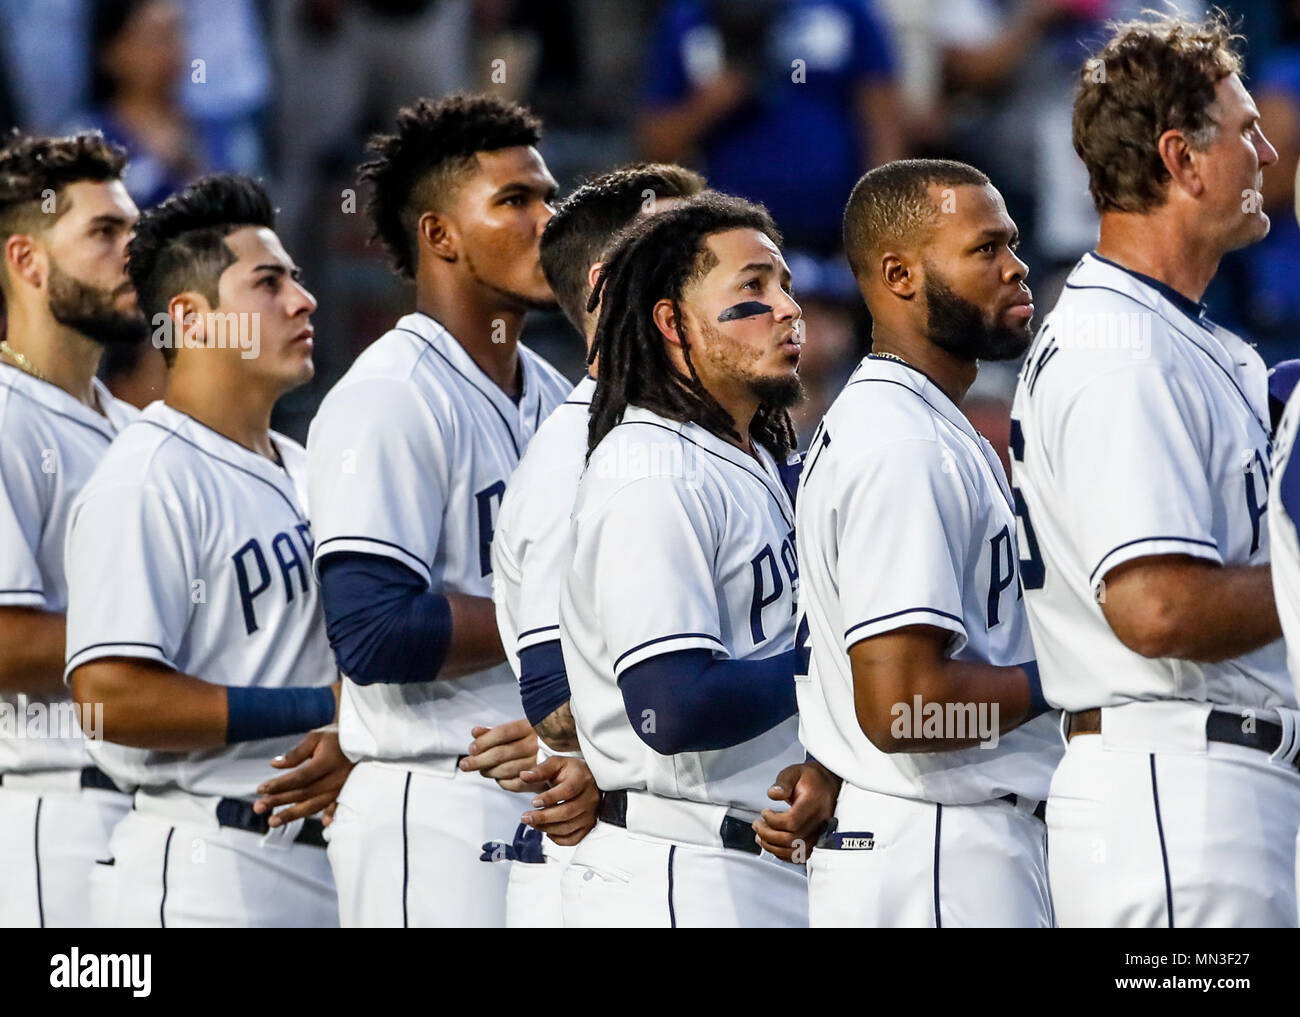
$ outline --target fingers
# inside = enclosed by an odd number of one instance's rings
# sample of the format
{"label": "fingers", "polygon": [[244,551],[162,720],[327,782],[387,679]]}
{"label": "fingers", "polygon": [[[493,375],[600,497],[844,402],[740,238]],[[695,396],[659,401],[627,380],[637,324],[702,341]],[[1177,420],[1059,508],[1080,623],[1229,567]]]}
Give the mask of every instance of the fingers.
{"label": "fingers", "polygon": [[333,771],[337,765],[335,761],[328,758],[317,757],[288,773],[260,785],[257,789],[258,795],[275,795],[306,788],[320,780]]}
{"label": "fingers", "polygon": [[803,771],[803,764],[794,764],[783,769],[778,775],[772,786],[767,791],[768,797],[776,801],[785,801],[790,799]]}
{"label": "fingers", "polygon": [[525,717],[489,728],[477,727],[472,730],[474,741],[469,748],[468,755],[473,756],[480,754],[496,746],[519,741],[530,736],[535,743],[535,733]]}
{"label": "fingers", "polygon": [[595,823],[589,821],[584,818],[555,828],[549,828],[545,831],[547,837],[557,844],[563,846],[573,846],[580,842],[594,827]]}
{"label": "fingers", "polygon": [[270,765],[279,769],[283,769],[295,767],[311,757],[323,734],[318,731],[311,731],[305,735],[297,745],[287,753],[273,758]]}
{"label": "fingers", "polygon": [[337,810],[338,802],[336,800],[328,805],[321,814],[322,823],[323,827],[328,827],[333,822],[335,814]]}
{"label": "fingers", "polygon": [[577,799],[557,804],[544,809],[533,810],[523,813],[521,821],[538,829],[544,829],[550,825],[558,823],[566,823],[587,813],[595,814],[594,802],[584,799]]}
{"label": "fingers", "polygon": [[[513,772],[504,776],[517,776],[522,769],[535,767],[537,752],[535,737],[531,739],[523,739],[498,745],[465,757],[459,764],[463,771],[480,771],[485,776],[495,777],[500,775],[487,772],[501,766],[513,763],[518,764]],[[475,744],[481,746],[484,740],[480,739]]]}
{"label": "fingers", "polygon": [[498,779],[497,784],[505,790],[513,792],[532,793],[545,790],[546,784],[530,783],[518,777],[507,779]]}
{"label": "fingers", "polygon": [[569,757],[559,756],[550,756],[529,770],[525,771],[520,775],[533,783],[550,783],[559,779],[565,770]]}
{"label": "fingers", "polygon": [[320,794],[275,813],[268,822],[271,827],[278,827],[286,823],[311,816],[335,802],[337,791]]}
{"label": "fingers", "polygon": [[336,794],[346,780],[346,772],[341,774],[331,773],[324,778],[308,785],[279,793],[262,795],[254,804],[254,811],[260,813],[286,805],[302,802],[320,795],[329,793]]}

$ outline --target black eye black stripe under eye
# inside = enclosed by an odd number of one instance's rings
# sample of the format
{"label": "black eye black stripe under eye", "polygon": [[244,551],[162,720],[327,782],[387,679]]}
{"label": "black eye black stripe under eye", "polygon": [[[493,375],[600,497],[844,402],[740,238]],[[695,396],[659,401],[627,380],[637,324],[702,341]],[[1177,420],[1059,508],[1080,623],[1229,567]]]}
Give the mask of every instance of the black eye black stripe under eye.
{"label": "black eye black stripe under eye", "polygon": [[717,317],[717,322],[726,322],[772,312],[772,307],[760,301],[744,301],[723,310]]}

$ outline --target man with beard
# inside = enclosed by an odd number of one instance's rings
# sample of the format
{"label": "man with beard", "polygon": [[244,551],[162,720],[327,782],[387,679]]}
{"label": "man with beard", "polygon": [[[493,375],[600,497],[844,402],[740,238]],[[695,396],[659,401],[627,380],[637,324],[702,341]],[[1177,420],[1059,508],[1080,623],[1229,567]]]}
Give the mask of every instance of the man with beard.
{"label": "man with beard", "polygon": [[844,779],[831,828],[817,844],[809,864],[811,925],[825,927],[1051,926],[1042,803],[1059,753],[1059,737],[1042,698],[1018,580],[1015,509],[1001,461],[957,407],[977,376],[978,361],[1019,358],[1031,340],[1032,305],[1016,231],[1000,195],[982,172],[959,162],[916,160],[891,163],[865,174],[849,198],[844,221],[845,250],[873,319],[873,352],[864,358],[814,434],[801,481],[797,518],[803,588],[798,644],[803,655],[796,682],[804,745]]}
{"label": "man with beard", "polygon": [[[0,644],[0,868],[6,875],[0,894],[0,927],[85,926],[91,921],[87,886],[96,861],[107,859],[109,834],[131,803],[91,761],[73,704],[62,680],[67,592],[63,552],[69,507],[118,432],[136,415],[134,410],[113,398],[94,376],[104,350],[148,335],[126,272],[126,243],[139,214],[121,181],[126,155],[94,133],[61,138],[11,137],[0,150],[0,242],[4,243],[0,284],[7,310],[7,340],[0,343]],[[86,731],[97,734],[98,717],[87,716]]]}
{"label": "man with beard", "polygon": [[[830,816],[837,780],[798,747],[794,689],[794,612],[798,578],[791,502],[778,470],[795,443],[787,408],[799,400],[800,314],[776,229],[765,210],[739,199],[709,193],[630,225],[609,255],[587,306],[601,308],[594,344],[600,367],[590,410],[587,463],[573,508],[569,566],[560,592],[560,636],[578,742],[602,792],[597,825],[580,843],[562,879],[565,926],[732,927],[804,926],[808,917],[804,861],[809,843]],[[785,811],[766,810],[775,798],[791,803]]]}
{"label": "man with beard", "polygon": [[415,309],[365,351],[325,399],[309,431],[309,501],[329,637],[345,676],[340,724],[343,749],[358,762],[340,796],[329,849],[344,926],[503,926],[510,865],[480,862],[481,845],[515,830],[529,802],[518,774],[536,766],[537,739],[522,711],[518,689],[501,644],[492,597],[491,542],[506,483],[537,427],[572,388],[560,374],[517,341],[527,310],[555,303],[539,262],[539,237],[551,216],[556,184],[536,148],[541,125],[526,109],[491,96],[455,96],[435,103],[423,100],[398,112],[396,133],[372,139],[374,158],[361,172],[374,191],[368,211],[399,272],[415,282]]}

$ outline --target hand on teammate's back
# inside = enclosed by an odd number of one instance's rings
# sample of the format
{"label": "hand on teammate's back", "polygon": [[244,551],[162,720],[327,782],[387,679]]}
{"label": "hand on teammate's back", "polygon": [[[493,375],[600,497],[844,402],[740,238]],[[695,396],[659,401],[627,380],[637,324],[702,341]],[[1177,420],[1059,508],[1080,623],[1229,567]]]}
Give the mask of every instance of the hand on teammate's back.
{"label": "hand on teammate's back", "polygon": [[289,769],[288,773],[263,783],[257,790],[262,797],[254,804],[254,811],[260,813],[286,806],[271,816],[270,825],[275,826],[312,815],[328,808],[331,819],[338,794],[354,764],[341,751],[337,727],[312,730],[290,752],[272,759],[270,765],[279,769]]}
{"label": "hand on teammate's back", "polygon": [[459,764],[461,771],[479,771],[483,776],[496,781],[504,789],[510,791],[544,791],[544,785],[528,783],[520,779],[521,772],[533,768],[537,758],[537,737],[529,721],[522,718],[492,727],[475,727],[472,732],[474,740],[469,746],[467,755]]}
{"label": "hand on teammate's back", "polygon": [[547,789],[533,799],[534,811],[524,813],[521,819],[525,824],[544,833],[561,846],[575,846],[595,826],[600,797],[600,792],[589,767],[582,757],[556,755],[548,758],[531,770],[522,772],[521,777],[531,782],[547,785]]}
{"label": "hand on teammate's back", "polygon": [[805,863],[815,841],[833,814],[841,780],[819,763],[811,760],[784,768],[768,791],[770,799],[790,802],[790,809],[784,810],[764,809],[753,825],[759,845],[782,860]]}

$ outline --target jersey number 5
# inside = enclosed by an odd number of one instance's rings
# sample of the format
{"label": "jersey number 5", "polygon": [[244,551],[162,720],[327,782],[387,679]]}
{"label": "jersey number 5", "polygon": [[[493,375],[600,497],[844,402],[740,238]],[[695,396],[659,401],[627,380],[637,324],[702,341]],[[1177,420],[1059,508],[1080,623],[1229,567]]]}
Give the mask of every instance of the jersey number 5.
{"label": "jersey number 5", "polygon": [[[1045,567],[1025,499],[1018,486],[1012,486],[1016,513],[1020,522],[1020,536],[1019,547],[1021,560],[1020,568],[1022,587],[1027,590],[1042,589],[1045,581]],[[1020,421],[1012,418],[1010,425],[1010,449],[1014,461],[1023,465],[1024,437]]]}

